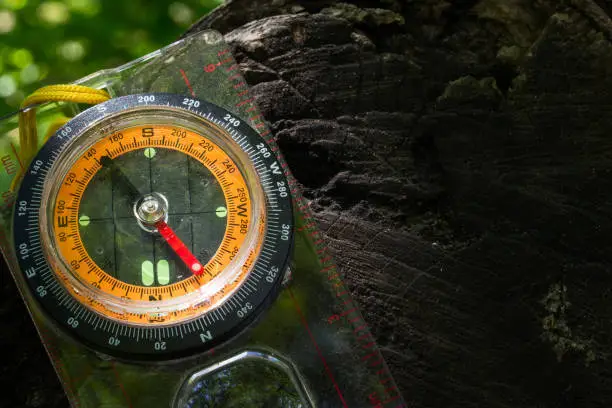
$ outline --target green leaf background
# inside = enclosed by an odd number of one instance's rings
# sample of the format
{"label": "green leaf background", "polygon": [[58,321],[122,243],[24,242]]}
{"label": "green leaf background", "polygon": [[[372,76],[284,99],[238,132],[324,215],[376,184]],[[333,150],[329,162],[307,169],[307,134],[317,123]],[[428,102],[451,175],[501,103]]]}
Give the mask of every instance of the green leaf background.
{"label": "green leaf background", "polygon": [[71,82],[98,70],[115,67],[155,50],[174,41],[193,23],[220,4],[224,0],[192,0],[170,1],[124,0],[60,0],[54,1],[32,0],[0,0],[0,116],[17,109],[23,98],[39,87],[48,84]]}

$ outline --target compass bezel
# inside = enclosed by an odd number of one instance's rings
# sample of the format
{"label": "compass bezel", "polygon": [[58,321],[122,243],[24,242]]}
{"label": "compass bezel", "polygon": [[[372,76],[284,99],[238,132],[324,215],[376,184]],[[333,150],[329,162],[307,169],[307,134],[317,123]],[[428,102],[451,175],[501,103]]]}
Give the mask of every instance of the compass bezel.
{"label": "compass bezel", "polygon": [[[237,122],[234,114],[210,102],[173,94],[152,93],[131,95],[115,98],[86,110],[71,120],[46,142],[34,158],[25,174],[17,195],[14,217],[14,246],[21,271],[30,290],[45,312],[67,333],[93,349],[113,355],[135,359],[168,359],[211,348],[232,337],[251,323],[262,313],[277,295],[289,261],[293,240],[293,210],[286,177],[276,156],[262,137],[244,121]],[[212,122],[225,129],[227,137],[252,159],[256,177],[264,192],[266,212],[265,234],[261,251],[244,282],[221,306],[190,321],[159,327],[141,327],[116,321],[95,313],[77,300],[59,283],[42,246],[40,223],[41,200],[43,187],[55,162],[67,146],[76,141],[87,129],[104,124],[118,114],[127,113],[138,107],[148,107],[154,110],[179,109],[198,116],[200,120]]]}

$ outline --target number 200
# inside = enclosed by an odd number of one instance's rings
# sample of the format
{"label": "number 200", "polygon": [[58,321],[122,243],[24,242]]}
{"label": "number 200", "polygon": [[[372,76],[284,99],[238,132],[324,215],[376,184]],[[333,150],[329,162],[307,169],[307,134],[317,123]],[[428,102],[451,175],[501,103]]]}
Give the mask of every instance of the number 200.
{"label": "number 200", "polygon": [[143,96],[138,96],[138,103],[145,103],[154,102],[155,100],[155,96],[153,95],[141,95]]}

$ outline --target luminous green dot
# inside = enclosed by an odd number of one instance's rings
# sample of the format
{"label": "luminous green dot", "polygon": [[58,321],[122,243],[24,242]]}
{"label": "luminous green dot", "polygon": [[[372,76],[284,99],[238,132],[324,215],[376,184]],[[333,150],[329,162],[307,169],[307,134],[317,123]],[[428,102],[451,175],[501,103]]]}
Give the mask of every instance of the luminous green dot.
{"label": "luminous green dot", "polygon": [[216,209],[216,213],[217,217],[221,218],[225,218],[227,215],[227,208],[221,206]]}
{"label": "luminous green dot", "polygon": [[167,260],[158,260],[157,267],[157,275],[158,281],[160,285],[166,285],[169,283],[170,279],[169,268],[169,264]]}
{"label": "luminous green dot", "polygon": [[144,154],[146,158],[152,159],[156,154],[156,150],[153,148],[149,148],[151,147],[144,149]]}
{"label": "luminous green dot", "polygon": [[146,286],[151,286],[154,282],[154,266],[152,262],[147,260],[143,262],[141,267],[142,279],[142,283]]}
{"label": "luminous green dot", "polygon": [[90,217],[89,217],[86,215],[82,215],[79,219],[79,224],[82,226],[88,226],[90,223]]}

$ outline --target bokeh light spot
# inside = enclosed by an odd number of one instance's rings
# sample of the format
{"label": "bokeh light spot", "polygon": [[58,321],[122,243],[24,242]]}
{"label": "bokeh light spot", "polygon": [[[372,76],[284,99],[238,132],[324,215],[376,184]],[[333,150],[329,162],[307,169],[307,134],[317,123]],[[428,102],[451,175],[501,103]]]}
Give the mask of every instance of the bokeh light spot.
{"label": "bokeh light spot", "polygon": [[0,97],[7,97],[13,94],[17,90],[17,86],[16,82],[11,75],[6,74],[1,76],[0,77]]}
{"label": "bokeh light spot", "polygon": [[2,2],[2,6],[14,10],[19,10],[23,8],[27,4],[27,0],[3,0]]}
{"label": "bokeh light spot", "polygon": [[67,0],[66,2],[71,10],[75,12],[89,16],[94,16],[100,12],[100,0]]}
{"label": "bokeh light spot", "polygon": [[191,23],[194,18],[194,14],[191,8],[184,4],[185,3],[176,2],[169,5],[168,12],[170,17],[176,24],[183,25],[187,25]]}
{"label": "bokeh light spot", "polygon": [[35,64],[30,64],[23,68],[20,74],[20,80],[25,84],[29,84],[35,82],[40,79],[41,73],[39,67]]}
{"label": "bokeh light spot", "polygon": [[67,22],[70,17],[70,12],[68,8],[64,3],[52,1],[48,1],[43,3],[38,7],[37,12],[39,18],[43,21],[49,24],[54,25],[58,25]]}
{"label": "bokeh light spot", "polygon": [[16,23],[16,19],[15,14],[11,11],[6,10],[2,10],[0,13],[0,33],[8,33],[12,31],[15,27]]}
{"label": "bokeh light spot", "polygon": [[86,52],[84,45],[80,42],[75,40],[71,40],[65,42],[58,47],[58,54],[63,58],[69,61],[77,61],[83,58]]}
{"label": "bokeh light spot", "polygon": [[21,69],[27,66],[33,62],[33,57],[31,53],[26,49],[17,49],[12,51],[10,55],[10,62],[17,67]]}

